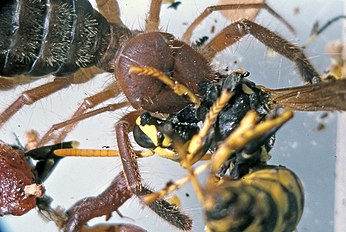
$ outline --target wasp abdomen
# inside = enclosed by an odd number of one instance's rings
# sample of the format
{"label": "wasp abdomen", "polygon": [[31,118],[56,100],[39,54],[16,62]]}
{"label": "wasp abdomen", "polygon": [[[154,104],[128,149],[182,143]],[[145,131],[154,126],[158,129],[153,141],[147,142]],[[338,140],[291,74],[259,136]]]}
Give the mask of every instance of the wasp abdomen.
{"label": "wasp abdomen", "polygon": [[106,50],[110,40],[110,26],[104,17],[94,9],[87,0],[11,0],[1,4],[0,17],[2,25],[0,25],[0,32],[2,36],[0,42],[0,75],[5,76],[14,76],[22,74],[32,76],[41,76],[49,74],[53,74],[57,76],[63,76],[74,72],[81,67],[88,67],[96,64]]}
{"label": "wasp abdomen", "polygon": [[211,231],[281,231],[290,232],[295,229],[301,217],[304,204],[304,196],[303,187],[298,177],[293,172],[286,168],[282,167],[271,167],[255,171],[253,173],[246,175],[241,180],[225,180],[218,187],[213,186],[212,191],[207,191],[205,208],[207,224]]}

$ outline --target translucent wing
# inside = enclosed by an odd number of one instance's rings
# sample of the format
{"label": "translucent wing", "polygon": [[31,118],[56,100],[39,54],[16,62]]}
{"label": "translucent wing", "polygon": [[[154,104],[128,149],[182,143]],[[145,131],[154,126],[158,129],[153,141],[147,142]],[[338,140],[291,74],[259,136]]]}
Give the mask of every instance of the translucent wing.
{"label": "translucent wing", "polygon": [[302,111],[331,111],[335,110],[340,111],[346,111],[346,79],[339,79],[326,82],[322,82],[317,84],[308,85],[295,87],[279,89],[274,90],[261,87],[264,92],[266,92],[270,95],[268,104],[270,108],[274,109],[277,108],[288,108],[293,110]]}

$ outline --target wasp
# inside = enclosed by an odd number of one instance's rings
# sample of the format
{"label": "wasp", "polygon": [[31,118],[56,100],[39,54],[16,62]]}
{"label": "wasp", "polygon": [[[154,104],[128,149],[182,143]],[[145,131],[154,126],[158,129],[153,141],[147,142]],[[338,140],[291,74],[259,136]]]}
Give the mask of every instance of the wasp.
{"label": "wasp", "polygon": [[[97,104],[100,98],[104,99],[119,94],[121,88],[130,103],[125,102],[122,106],[117,105],[115,109],[129,104],[138,110],[123,117],[116,126],[117,141],[121,155],[125,175],[132,192],[139,194],[142,187],[140,175],[128,135],[135,124],[136,118],[144,111],[173,114],[189,104],[190,100],[181,95],[177,95],[171,88],[159,81],[129,72],[131,66],[135,65],[155,67],[165,73],[169,74],[172,79],[187,86],[197,98],[197,103],[202,94],[199,88],[199,84],[206,81],[214,81],[219,77],[209,65],[215,55],[247,34],[251,34],[268,46],[295,62],[305,82],[313,83],[319,81],[319,76],[303,52],[296,46],[263,27],[246,19],[235,22],[228,26],[198,51],[188,45],[189,39],[189,32],[183,37],[183,41],[177,40],[171,34],[158,32],[160,1],[153,1],[147,19],[146,28],[147,34],[129,30],[122,24],[111,25],[90,7],[87,1],[80,1],[77,5],[86,12],[91,14],[92,19],[85,17],[88,27],[78,23],[74,24],[82,27],[84,32],[89,33],[94,21],[98,22],[97,26],[106,25],[97,36],[104,37],[99,41],[100,49],[93,53],[84,56],[77,54],[84,59],[75,60],[75,67],[66,67],[66,73],[57,71],[56,75],[64,75],[81,67],[95,64],[94,60],[98,60],[97,64],[114,70],[117,82],[117,87],[94,97],[91,105]],[[30,103],[45,96],[53,91],[60,89],[69,84],[68,78],[57,78],[54,82],[30,93],[34,94],[25,95],[6,110],[3,115],[10,115],[25,103]],[[235,5],[210,7],[206,12],[235,7],[239,9],[239,4]],[[246,5],[246,7],[266,8],[272,10],[265,4]],[[85,43],[86,47],[79,49],[84,54],[90,45],[90,41],[83,41],[79,44]],[[35,70],[32,62],[22,64],[23,68]],[[96,38],[91,31],[91,35],[86,34],[82,37]],[[31,52],[29,56],[25,56],[22,60],[32,60]],[[72,13],[77,21],[81,16],[77,13]],[[63,66],[63,61],[57,60],[58,65]],[[12,4],[7,13],[15,8]],[[14,50],[5,56],[11,57]],[[193,26],[186,31],[193,32]],[[194,25],[199,23],[202,19],[198,19]],[[41,90],[45,90],[43,94],[39,94]],[[159,56],[149,56],[153,53]],[[70,16],[66,19],[73,21]],[[43,41],[36,38],[38,42]],[[78,45],[70,42],[74,46]],[[67,9],[63,6],[62,10]],[[81,114],[79,110],[77,115]]]}

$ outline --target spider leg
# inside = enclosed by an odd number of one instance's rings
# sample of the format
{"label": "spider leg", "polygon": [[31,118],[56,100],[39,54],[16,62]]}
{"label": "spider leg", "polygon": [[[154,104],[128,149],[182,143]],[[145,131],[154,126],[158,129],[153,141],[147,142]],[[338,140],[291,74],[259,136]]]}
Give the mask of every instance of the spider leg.
{"label": "spider leg", "polygon": [[[109,99],[117,97],[121,93],[121,89],[119,87],[117,83],[113,83],[108,86],[102,91],[94,95],[84,99],[78,108],[74,113],[70,119],[60,123],[52,125],[51,127],[40,140],[39,145],[43,145],[47,143],[52,140],[56,143],[63,141],[69,132],[72,131],[79,121],[83,120],[92,116],[108,111],[114,111],[121,108],[129,105],[129,102],[123,102],[112,104],[106,106],[93,111],[85,112],[93,108],[99,104]],[[59,131],[59,129],[63,129]]]}
{"label": "spider leg", "polygon": [[91,219],[97,217],[109,214],[115,211],[127,201],[133,194],[129,189],[127,185],[126,181],[122,172],[115,177],[109,187],[96,197],[90,197],[82,199],[73,205],[67,212],[68,217],[66,221],[66,231],[80,231],[85,224]]}
{"label": "spider leg", "polygon": [[250,34],[262,43],[280,54],[285,57],[289,59],[296,64],[297,68],[303,79],[307,83],[315,83],[320,82],[320,76],[312,65],[307,57],[304,53],[302,49],[264,27],[258,24],[246,19],[241,20],[233,23],[224,28],[224,29],[203,47],[202,53],[210,60],[218,53],[241,39],[244,35]]}
{"label": "spider leg", "polygon": [[152,0],[150,5],[150,9],[147,18],[146,17],[145,31],[158,31],[160,16],[159,18],[161,5],[162,4],[162,0]]}
{"label": "spider leg", "polygon": [[62,78],[59,77],[55,78],[53,82],[50,82],[29,90],[25,91],[9,106],[0,114],[0,127],[6,122],[25,105],[30,105],[36,102],[41,99],[46,97],[62,89],[66,88],[72,84],[75,83],[75,84],[82,83],[86,82],[96,75],[97,73],[101,73],[99,69],[92,67],[93,68],[83,69],[79,70],[78,72],[71,76]]}
{"label": "spider leg", "polygon": [[37,78],[33,78],[28,76],[22,75],[21,75],[14,78],[10,78],[2,76],[0,76],[0,90],[8,90],[16,87],[17,86],[22,85],[33,82],[36,80],[37,80]]}
{"label": "spider leg", "polygon": [[[138,164],[136,158],[137,157],[136,153],[133,149],[129,137],[129,132],[133,130],[136,118],[144,112],[141,111],[133,111],[126,115],[116,123],[115,127],[117,142],[121,159],[124,174],[128,185],[132,193],[138,196],[142,196],[153,192],[143,186],[139,169]],[[164,201],[156,201],[148,205],[151,209],[170,223],[184,230],[190,230],[192,225],[191,219],[187,216],[180,213],[176,213],[171,210],[169,214],[166,212],[161,212],[159,208],[169,208],[169,204]]]}
{"label": "spider leg", "polygon": [[120,24],[123,25],[123,23],[121,20],[120,15],[120,11],[119,6],[117,0],[96,0],[97,6],[101,14],[106,18],[108,22],[116,24]]}
{"label": "spider leg", "polygon": [[231,10],[252,9],[260,9],[264,8],[265,9],[285,25],[286,25],[291,32],[295,33],[295,31],[291,25],[282,17],[275,11],[269,6],[265,3],[242,4],[241,4],[237,4],[217,5],[208,7],[194,20],[186,30],[182,37],[182,41],[189,43],[192,34],[196,27],[208,16],[213,12],[216,11]]}
{"label": "spider leg", "polygon": [[39,100],[51,94],[69,86],[71,84],[68,78],[55,78],[55,80],[54,81],[23,92],[19,97],[0,114],[0,126],[1,126],[6,122],[25,105],[30,105]]}
{"label": "spider leg", "polygon": [[131,132],[134,126],[134,123],[137,118],[142,112],[140,111],[133,111],[126,115],[116,123],[115,127],[116,137],[122,164],[123,170],[129,186],[131,190],[135,195],[139,195],[142,190],[142,183],[140,174],[136,158],[136,154],[132,147],[129,137],[129,132]]}

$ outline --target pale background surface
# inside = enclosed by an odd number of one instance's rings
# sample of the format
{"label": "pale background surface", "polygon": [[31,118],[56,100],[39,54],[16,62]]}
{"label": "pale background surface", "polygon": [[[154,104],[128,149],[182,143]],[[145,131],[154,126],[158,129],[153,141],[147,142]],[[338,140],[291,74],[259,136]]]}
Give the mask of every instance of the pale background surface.
{"label": "pale background surface", "polygon": [[[336,114],[330,114],[323,121],[327,128],[321,132],[316,129],[322,113],[296,113],[295,118],[279,131],[274,149],[271,153],[273,157],[271,163],[284,165],[295,171],[304,183],[306,196],[306,205],[303,217],[297,231],[333,231],[334,185]],[[68,208],[80,198],[97,194],[104,189],[121,168],[119,158],[65,158],[46,183],[47,193],[54,198],[54,204]],[[22,110],[1,129],[1,139],[9,143],[15,143],[14,132],[21,141],[25,142],[24,132],[36,128],[42,135],[53,124],[68,118],[82,99],[95,93],[112,80],[111,75],[102,75],[85,84],[71,87]],[[223,68],[228,64],[232,68],[243,67],[251,72],[250,78],[259,84],[274,88],[293,86],[301,84],[293,64],[280,56],[269,57],[266,48],[252,37],[246,37],[240,42],[217,57],[215,61],[215,68]],[[343,13],[343,1],[334,0],[326,2],[322,0],[314,1],[271,1],[267,2],[297,29],[297,36],[292,35],[275,19],[263,10],[255,21],[279,33],[289,40],[300,45],[308,38],[313,24],[317,19],[322,24],[332,17]],[[113,125],[128,109],[101,115],[83,122],[68,136],[68,140],[79,140],[81,148],[101,148],[106,145],[116,149]],[[177,11],[163,7],[161,24],[162,30],[170,32],[179,37],[186,26],[185,25],[197,16],[206,6],[215,4],[215,1],[199,0],[186,0],[179,6]],[[187,174],[178,165],[170,161],[157,158],[149,158],[139,160],[144,180],[154,188],[159,189],[169,180],[174,180]],[[175,229],[141,206],[136,199],[130,199],[120,210],[123,214],[133,219],[121,219],[115,213],[111,219],[116,222],[122,221],[136,224],[151,231],[175,231]],[[36,232],[57,231],[52,223],[45,223],[33,209],[28,215],[20,217],[7,217],[0,219],[2,224],[6,226],[6,232],[31,231]],[[340,22],[329,28],[306,52],[320,73],[328,67],[329,60],[324,51],[325,43],[341,37],[341,23]],[[144,25],[145,14],[149,5],[148,1],[131,1],[119,0],[123,22],[132,29],[141,29]],[[177,192],[182,202],[182,208],[194,218],[194,231],[202,231],[204,227],[201,208],[190,185]],[[228,24],[219,13],[214,13],[197,29],[193,40],[209,34],[211,26],[215,25],[217,30]],[[0,110],[6,107],[21,91],[45,82],[49,79],[45,79],[34,83],[1,93]],[[99,218],[90,223],[103,222],[104,218]],[[294,8],[299,8],[299,14],[294,14]],[[235,60],[238,62],[236,66],[232,65]],[[186,197],[185,192],[191,196]]]}

